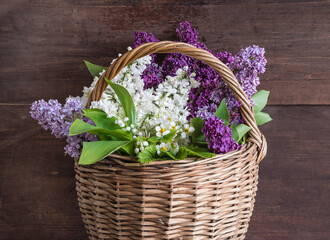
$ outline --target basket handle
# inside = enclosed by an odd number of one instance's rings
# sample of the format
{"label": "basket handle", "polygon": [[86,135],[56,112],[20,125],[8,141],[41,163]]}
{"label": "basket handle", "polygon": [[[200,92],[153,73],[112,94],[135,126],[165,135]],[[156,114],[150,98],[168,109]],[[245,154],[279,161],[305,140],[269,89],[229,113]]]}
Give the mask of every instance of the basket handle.
{"label": "basket handle", "polygon": [[259,155],[257,161],[259,163],[263,159],[266,154],[266,141],[264,137],[261,133],[255,121],[253,109],[248,98],[232,72],[229,68],[213,55],[206,50],[200,49],[186,43],[167,41],[162,41],[158,42],[152,42],[141,45],[134,49],[125,53],[114,62],[100,78],[96,84],[88,100],[86,108],[89,108],[92,101],[97,101],[101,98],[102,94],[108,85],[104,78],[111,80],[125,67],[130,63],[142,57],[155,53],[172,53],[174,52],[183,54],[202,61],[216,71],[227,84],[237,99],[241,104],[240,111],[245,122],[251,129],[249,132],[250,137],[249,141],[256,143],[259,149]]}

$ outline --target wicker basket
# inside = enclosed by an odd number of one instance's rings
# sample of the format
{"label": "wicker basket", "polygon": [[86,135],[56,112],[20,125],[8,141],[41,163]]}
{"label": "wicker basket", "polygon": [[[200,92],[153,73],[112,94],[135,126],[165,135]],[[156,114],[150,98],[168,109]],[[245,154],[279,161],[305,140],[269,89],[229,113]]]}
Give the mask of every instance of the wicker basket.
{"label": "wicker basket", "polygon": [[249,101],[235,77],[229,68],[208,52],[183,43],[165,41],[156,43],[148,43],[140,46],[124,54],[114,62],[102,76],[96,85],[89,99],[88,106],[92,100],[99,100],[107,85],[103,78],[112,79],[121,69],[134,60],[153,53],[163,53],[178,52],[200,60],[212,67],[228,85],[236,97],[242,104],[240,111],[247,125],[251,127],[249,134],[248,143],[238,150],[206,159],[188,159],[177,161],[162,161],[145,164],[134,163],[137,158],[121,156],[113,154],[106,159],[94,164],[85,166],[79,165],[75,160],[76,183],[79,205],[85,227],[90,239],[118,239],[122,240],[135,239],[224,239],[244,239],[253,209],[257,187],[258,175],[258,165],[266,153],[266,141],[256,125],[252,108]]}

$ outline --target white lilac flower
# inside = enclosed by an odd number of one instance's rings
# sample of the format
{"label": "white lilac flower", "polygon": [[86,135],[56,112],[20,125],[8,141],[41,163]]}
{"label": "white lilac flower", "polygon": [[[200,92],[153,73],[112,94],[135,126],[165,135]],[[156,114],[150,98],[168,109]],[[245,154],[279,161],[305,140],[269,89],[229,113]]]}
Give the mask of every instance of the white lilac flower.
{"label": "white lilac flower", "polygon": [[[175,129],[180,133],[185,131],[184,125],[188,123],[187,117],[190,113],[186,107],[189,99],[189,93],[192,87],[199,87],[199,82],[192,78],[193,74],[189,76],[184,69],[178,69],[175,76],[167,76],[164,81],[155,88],[144,89],[144,80],[140,77],[146,68],[151,62],[152,56],[146,56],[133,62],[121,70],[112,80],[112,82],[119,84],[126,88],[132,97],[136,111],[136,126],[127,126],[128,119],[122,106],[118,98],[110,86],[106,88],[99,101],[93,101],[90,108],[97,108],[102,110],[106,113],[108,117],[116,117],[118,120],[117,124],[121,127],[128,131],[131,130],[135,136],[146,137],[152,136],[156,133],[157,136],[163,136],[169,133],[171,129]],[[83,90],[84,94],[81,100],[86,104],[88,98],[98,79],[96,76],[91,86]],[[185,140],[181,139],[173,140],[189,144],[189,138]],[[145,146],[136,144],[136,148],[141,150]],[[189,133],[185,133],[187,137]]]}

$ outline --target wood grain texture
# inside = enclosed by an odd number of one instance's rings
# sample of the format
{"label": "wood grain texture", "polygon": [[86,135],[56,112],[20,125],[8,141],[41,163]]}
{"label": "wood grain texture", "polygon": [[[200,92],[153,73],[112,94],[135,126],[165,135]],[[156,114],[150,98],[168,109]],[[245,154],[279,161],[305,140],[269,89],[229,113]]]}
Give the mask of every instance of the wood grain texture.
{"label": "wood grain texture", "polygon": [[268,146],[268,154],[261,164],[256,206],[247,236],[247,240],[259,240],[263,239],[276,240],[280,239],[321,240],[329,239],[330,233],[330,219],[330,211],[329,196],[330,186],[329,181],[330,167],[329,156],[330,152],[329,148],[330,144],[329,136],[330,132],[328,124],[330,120],[330,107],[312,107],[282,106],[280,107],[267,107],[266,111],[275,119],[272,123],[261,127],[261,131],[266,135]]}
{"label": "wood grain texture", "polygon": [[63,156],[64,141],[55,139],[39,127],[29,116],[28,104],[37,99],[57,98],[62,101],[69,95],[80,95],[82,87],[90,83],[91,79],[82,61],[86,59],[101,65],[108,65],[115,56],[133,43],[133,31],[146,31],[155,33],[160,40],[175,40],[175,29],[181,21],[187,20],[200,31],[200,38],[211,50],[237,52],[240,48],[255,44],[265,47],[268,61],[267,70],[261,77],[261,89],[271,90],[270,105],[267,110],[275,120],[261,129],[268,141],[268,154],[261,164],[256,205],[246,240],[276,240],[280,239],[301,240],[328,240],[330,235],[329,178],[330,174],[329,151],[330,142],[329,138],[330,106],[280,106],[285,105],[330,105],[330,71],[329,67],[330,53],[330,0],[318,1],[276,0],[231,1],[195,0],[189,1],[167,0],[148,1],[126,0],[119,1],[107,0],[84,1],[44,0],[2,0],[0,5],[0,182],[0,240],[46,239],[77,240],[87,239],[77,204],[72,159]]}
{"label": "wood grain texture", "polygon": [[329,1],[176,1],[172,0],[152,1],[65,1],[61,0],[51,1],[42,0],[38,1],[16,0],[12,1],[2,1],[0,28],[0,102],[7,103],[11,102],[28,103],[40,98],[59,98],[63,100],[67,95],[80,95],[80,89],[91,81],[82,61],[84,59],[107,66],[119,52],[123,52],[133,41],[133,31],[143,30],[154,33],[161,40],[175,40],[175,29],[181,21],[188,20],[200,31],[200,38],[211,49],[215,51],[226,50],[235,53],[241,48],[254,44],[265,47],[268,61],[267,70],[261,77],[263,87],[273,91],[269,103],[273,105],[304,104],[330,104],[329,64],[330,56],[329,32],[330,28]]}
{"label": "wood grain texture", "polygon": [[74,182],[73,165],[72,159],[63,156],[63,152],[64,142],[50,136],[50,134],[36,125],[30,117],[28,111],[28,106],[25,105],[21,106],[0,106],[0,111],[7,114],[1,114],[0,121],[1,136],[0,139],[0,166],[0,239],[10,239],[14,240],[25,239],[69,239],[74,236],[72,239],[82,239],[86,238],[77,204],[77,200]]}

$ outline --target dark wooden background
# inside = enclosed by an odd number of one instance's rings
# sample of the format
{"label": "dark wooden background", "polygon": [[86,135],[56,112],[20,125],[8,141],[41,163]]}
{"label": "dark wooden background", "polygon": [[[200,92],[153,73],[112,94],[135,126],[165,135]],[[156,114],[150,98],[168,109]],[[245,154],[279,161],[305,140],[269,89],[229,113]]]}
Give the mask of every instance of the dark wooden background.
{"label": "dark wooden background", "polygon": [[91,79],[83,63],[83,59],[102,65],[108,65],[113,58],[133,43],[133,32],[143,30],[155,33],[160,40],[175,40],[175,29],[181,21],[187,20],[199,30],[201,39],[214,51],[226,50],[235,53],[241,48],[254,44],[265,47],[268,61],[267,70],[261,77],[261,89],[271,90],[270,105],[267,109],[275,121],[261,128],[268,140],[269,151],[260,168],[260,180],[255,209],[250,225],[246,240],[325,240],[330,239],[330,95],[330,20],[330,1],[297,1],[293,0],[265,1],[222,1],[200,0],[187,1],[175,0],[143,1],[124,0],[120,1],[102,0],[89,1],[67,0],[1,0],[0,15],[0,240],[41,239],[87,239],[77,206],[72,159],[63,155],[64,142],[57,140],[37,125],[29,116],[29,107],[33,100],[57,98],[62,101],[69,95],[80,95],[82,87],[90,84]]}

